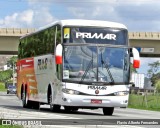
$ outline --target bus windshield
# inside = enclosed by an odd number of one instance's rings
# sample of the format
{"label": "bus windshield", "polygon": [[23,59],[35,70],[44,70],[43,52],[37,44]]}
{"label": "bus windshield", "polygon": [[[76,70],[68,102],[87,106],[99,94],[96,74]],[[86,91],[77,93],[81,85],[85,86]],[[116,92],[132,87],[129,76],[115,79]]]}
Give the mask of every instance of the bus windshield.
{"label": "bus windshield", "polygon": [[64,45],[64,49],[63,68],[63,79],[64,81],[77,82],[89,82],[87,83],[94,82],[99,82],[108,84],[112,83],[116,84],[121,83],[129,83],[129,53],[128,48],[120,48],[100,46],[90,46],[86,45],[76,46],[71,46]]}
{"label": "bus windshield", "polygon": [[121,45],[128,45],[128,33],[126,29],[107,28],[100,28],[82,27],[65,27],[63,33],[64,31],[63,42],[66,43],[85,43],[100,44],[104,44]]}

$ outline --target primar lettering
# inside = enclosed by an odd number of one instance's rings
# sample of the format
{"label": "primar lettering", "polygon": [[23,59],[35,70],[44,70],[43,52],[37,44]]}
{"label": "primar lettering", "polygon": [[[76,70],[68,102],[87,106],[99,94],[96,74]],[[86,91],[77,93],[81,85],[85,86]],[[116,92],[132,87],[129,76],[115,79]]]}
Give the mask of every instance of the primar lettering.
{"label": "primar lettering", "polygon": [[41,70],[47,69],[48,62],[48,58],[44,58],[42,59],[38,59],[38,64],[37,68],[40,70]]}
{"label": "primar lettering", "polygon": [[106,90],[108,88],[105,86],[96,86],[92,85],[87,87],[89,88],[87,89],[100,90]]}
{"label": "primar lettering", "polygon": [[83,32],[85,33],[77,32],[76,33],[76,38],[82,37],[80,38],[85,38],[94,39],[92,38],[99,39],[105,39],[112,40],[116,40],[116,35],[114,34],[107,34],[99,33],[101,34],[96,33],[92,34],[93,33],[87,33]]}

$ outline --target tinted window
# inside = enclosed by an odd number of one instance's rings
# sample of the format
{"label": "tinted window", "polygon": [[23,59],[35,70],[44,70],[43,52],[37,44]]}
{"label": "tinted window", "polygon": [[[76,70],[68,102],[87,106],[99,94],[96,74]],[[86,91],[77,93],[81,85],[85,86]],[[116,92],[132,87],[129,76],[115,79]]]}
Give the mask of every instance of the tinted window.
{"label": "tinted window", "polygon": [[128,37],[127,30],[123,29],[106,28],[94,28],[78,27],[70,28],[68,27],[64,28],[64,34],[63,39],[64,37],[64,43],[90,43],[101,44],[105,44],[122,45],[128,45]]}
{"label": "tinted window", "polygon": [[[56,26],[49,28],[42,31],[34,34],[30,36],[24,38],[20,40],[20,42],[18,50],[18,56],[20,59],[23,58],[31,57],[35,56],[40,55],[51,53],[53,54],[54,53],[55,45],[55,36]],[[61,41],[61,37],[58,37],[59,41],[60,44]]]}

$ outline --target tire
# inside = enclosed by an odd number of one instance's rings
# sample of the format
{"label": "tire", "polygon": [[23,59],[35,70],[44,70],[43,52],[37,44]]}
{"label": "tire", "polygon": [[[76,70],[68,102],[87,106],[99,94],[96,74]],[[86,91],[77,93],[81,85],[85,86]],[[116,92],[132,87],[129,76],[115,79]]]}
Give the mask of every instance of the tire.
{"label": "tire", "polygon": [[79,108],[72,108],[71,110],[75,112],[78,111]]}
{"label": "tire", "polygon": [[72,112],[70,111],[74,112],[78,111],[79,108],[75,107],[68,106],[64,106],[65,111],[68,112]]}
{"label": "tire", "polygon": [[67,106],[64,106],[65,111],[67,112],[71,112],[72,111],[71,107]]}
{"label": "tire", "polygon": [[26,90],[24,92],[23,90],[22,97],[22,104],[23,108],[31,108],[31,101],[28,100],[28,98]]}
{"label": "tire", "polygon": [[49,98],[50,110],[53,112],[59,112],[60,111],[60,107],[62,106],[58,105],[52,104],[52,94],[50,94]]}
{"label": "tire", "polygon": [[114,111],[114,107],[104,107],[103,110],[103,114],[106,115],[111,116],[112,115]]}
{"label": "tire", "polygon": [[40,103],[35,101],[32,101],[32,107],[35,109],[40,109]]}
{"label": "tire", "polygon": [[59,112],[60,110],[60,105],[52,105],[50,108],[51,111],[54,112]]}

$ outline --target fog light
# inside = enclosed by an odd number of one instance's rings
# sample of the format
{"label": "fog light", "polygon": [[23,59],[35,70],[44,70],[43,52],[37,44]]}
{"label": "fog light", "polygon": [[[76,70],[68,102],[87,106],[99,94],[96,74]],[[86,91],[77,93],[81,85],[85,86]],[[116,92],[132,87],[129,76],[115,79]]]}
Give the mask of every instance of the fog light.
{"label": "fog light", "polygon": [[67,101],[67,99],[66,98],[62,98],[63,101]]}
{"label": "fog light", "polygon": [[128,100],[125,100],[124,103],[128,103]]}

